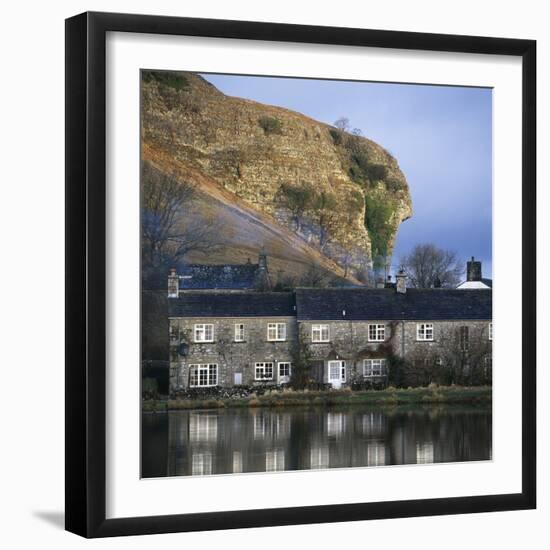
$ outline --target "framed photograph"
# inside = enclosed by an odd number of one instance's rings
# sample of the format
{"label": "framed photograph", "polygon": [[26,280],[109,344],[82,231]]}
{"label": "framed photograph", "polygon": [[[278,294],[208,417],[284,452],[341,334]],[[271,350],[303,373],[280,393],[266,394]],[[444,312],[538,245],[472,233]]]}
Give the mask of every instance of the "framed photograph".
{"label": "framed photograph", "polygon": [[535,265],[535,91],[536,43],[528,40],[87,12],[66,20],[66,529],[86,538],[525,509],[535,508],[536,417]]}

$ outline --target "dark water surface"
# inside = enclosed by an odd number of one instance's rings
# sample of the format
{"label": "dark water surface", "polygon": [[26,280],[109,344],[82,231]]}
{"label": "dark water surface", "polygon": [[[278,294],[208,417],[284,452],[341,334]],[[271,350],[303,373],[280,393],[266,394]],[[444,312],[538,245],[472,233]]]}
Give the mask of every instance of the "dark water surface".
{"label": "dark water surface", "polygon": [[491,460],[492,424],[491,408],[483,406],[443,406],[439,405],[389,408],[356,405],[347,407],[300,407],[281,409],[256,408],[217,410],[177,411],[153,414],[142,413],[142,477],[225,474],[231,473],[357,467],[386,465]]}

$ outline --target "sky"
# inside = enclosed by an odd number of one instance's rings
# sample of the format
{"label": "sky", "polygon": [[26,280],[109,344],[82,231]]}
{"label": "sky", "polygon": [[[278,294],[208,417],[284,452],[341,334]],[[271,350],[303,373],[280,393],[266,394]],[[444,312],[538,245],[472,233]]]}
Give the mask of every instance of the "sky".
{"label": "sky", "polygon": [[492,89],[423,85],[319,80],[203,74],[206,79],[227,95],[245,98],[294,110],[331,125],[340,117],[348,117],[351,127],[361,129],[363,135],[380,144],[396,158],[408,182],[413,205],[413,217],[400,225],[392,262],[393,270],[399,266],[399,259],[417,244],[432,243],[441,248],[454,251],[464,263],[472,256],[483,262],[483,277],[492,277]]}

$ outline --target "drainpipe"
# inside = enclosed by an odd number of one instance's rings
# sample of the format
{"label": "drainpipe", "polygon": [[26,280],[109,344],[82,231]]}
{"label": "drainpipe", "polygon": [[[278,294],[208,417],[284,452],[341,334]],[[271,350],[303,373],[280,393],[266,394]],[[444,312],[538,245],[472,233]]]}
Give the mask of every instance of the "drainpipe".
{"label": "drainpipe", "polygon": [[405,357],[405,335],[404,320],[401,320],[401,333],[402,331],[401,338],[401,356],[403,360]]}

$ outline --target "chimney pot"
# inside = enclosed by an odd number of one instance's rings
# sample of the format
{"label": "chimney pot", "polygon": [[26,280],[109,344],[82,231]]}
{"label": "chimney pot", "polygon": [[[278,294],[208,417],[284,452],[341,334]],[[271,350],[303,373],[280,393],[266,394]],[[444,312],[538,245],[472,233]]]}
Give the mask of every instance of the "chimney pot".
{"label": "chimney pot", "polygon": [[400,269],[400,270],[396,275],[396,291],[399,293],[405,294],[406,292],[406,283],[407,277],[405,272],[404,269]]}
{"label": "chimney pot", "polygon": [[168,280],[168,298],[179,298],[179,277],[177,274],[176,268],[171,268],[169,273]]}
{"label": "chimney pot", "polygon": [[482,266],[481,261],[475,261],[473,255],[471,261],[467,261],[467,281],[481,281],[482,277]]}

